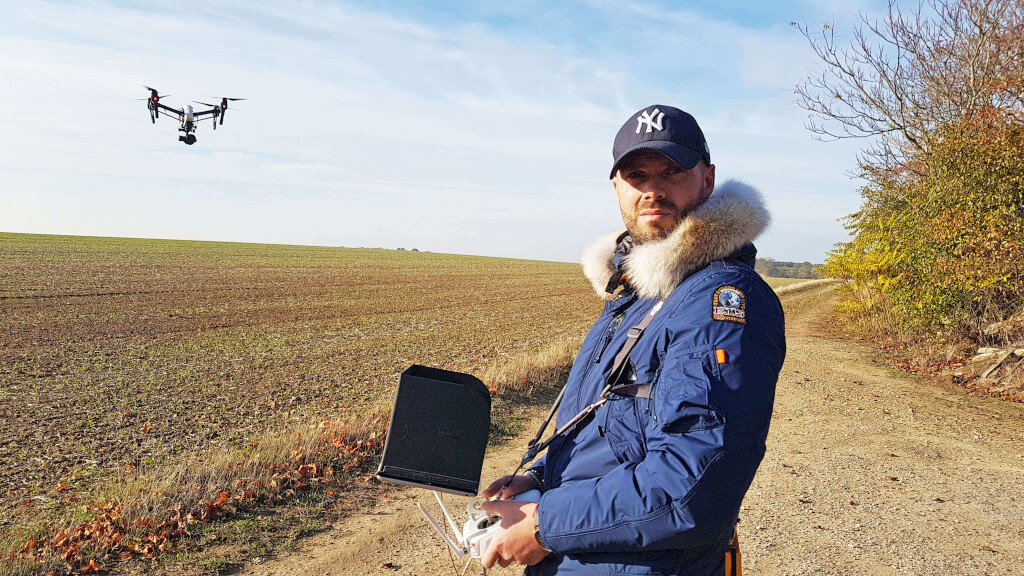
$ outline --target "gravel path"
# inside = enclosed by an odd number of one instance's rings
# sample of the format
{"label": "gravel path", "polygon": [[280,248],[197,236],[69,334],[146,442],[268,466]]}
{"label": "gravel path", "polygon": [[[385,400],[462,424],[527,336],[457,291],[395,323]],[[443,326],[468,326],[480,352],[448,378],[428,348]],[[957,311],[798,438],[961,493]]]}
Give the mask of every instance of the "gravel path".
{"label": "gravel path", "polygon": [[822,336],[829,287],[782,298],[786,306],[789,355],[780,378],[772,430],[768,442],[768,452],[745,502],[741,527],[748,574],[963,574],[1024,575],[1024,405],[967,394],[961,389],[893,371],[867,346]]}
{"label": "gravel path", "polygon": [[[1024,405],[966,394],[962,390],[893,371],[868,346],[829,338],[824,329],[832,297],[832,286],[818,286],[785,294],[789,354],[779,382],[775,414],[766,457],[743,506],[740,528],[745,573],[779,575],[818,574],[1024,575]],[[420,490],[390,490],[381,504],[340,521],[334,530],[308,539],[302,552],[247,567],[244,575],[455,574],[445,549],[414,508],[414,501],[428,502],[431,496]],[[493,451],[485,464],[485,481],[510,469],[535,426],[530,424],[520,439]],[[460,518],[464,499],[447,496],[448,507]],[[519,574],[510,568],[490,574]]]}

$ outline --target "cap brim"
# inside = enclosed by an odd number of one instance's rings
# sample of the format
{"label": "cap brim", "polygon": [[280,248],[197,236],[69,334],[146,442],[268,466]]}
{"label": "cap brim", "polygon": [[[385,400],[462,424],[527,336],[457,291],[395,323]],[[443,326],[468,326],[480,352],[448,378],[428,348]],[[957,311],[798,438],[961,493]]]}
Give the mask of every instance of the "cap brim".
{"label": "cap brim", "polygon": [[645,149],[654,150],[662,154],[673,161],[680,166],[688,170],[693,168],[702,159],[703,154],[695,150],[670,141],[664,141],[654,140],[640,143],[624,152],[612,168],[610,178],[614,178],[616,172],[620,163],[630,154],[635,151]]}

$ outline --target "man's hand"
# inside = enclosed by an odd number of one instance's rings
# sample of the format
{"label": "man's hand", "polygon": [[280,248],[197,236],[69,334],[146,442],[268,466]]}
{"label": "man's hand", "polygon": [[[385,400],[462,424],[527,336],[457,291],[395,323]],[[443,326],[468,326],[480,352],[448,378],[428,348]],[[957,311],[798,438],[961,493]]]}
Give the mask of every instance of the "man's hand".
{"label": "man's hand", "polygon": [[539,488],[536,482],[531,476],[525,475],[518,475],[514,477],[507,475],[496,480],[480,493],[481,496],[490,499],[497,494],[511,477],[512,481],[508,488],[501,494],[501,500],[506,500],[512,497],[529,490]]}
{"label": "man's hand", "polygon": [[[481,559],[484,568],[491,568],[496,562],[503,568],[513,562],[523,565],[534,565],[550,553],[539,546],[534,536],[535,515],[538,507],[538,503],[498,500],[483,502],[481,506],[484,511],[501,516],[500,526],[492,537],[489,545]],[[495,490],[500,489],[500,485]]]}

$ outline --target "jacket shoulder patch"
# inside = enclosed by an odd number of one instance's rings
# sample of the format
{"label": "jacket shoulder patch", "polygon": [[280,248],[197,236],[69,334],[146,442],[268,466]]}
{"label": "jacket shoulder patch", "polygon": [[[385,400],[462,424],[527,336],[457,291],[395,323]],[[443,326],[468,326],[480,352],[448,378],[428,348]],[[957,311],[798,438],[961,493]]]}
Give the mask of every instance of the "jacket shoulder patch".
{"label": "jacket shoulder patch", "polygon": [[712,319],[718,321],[724,321],[745,324],[746,320],[745,315],[746,299],[744,293],[735,286],[725,285],[716,289],[713,295],[712,308]]}

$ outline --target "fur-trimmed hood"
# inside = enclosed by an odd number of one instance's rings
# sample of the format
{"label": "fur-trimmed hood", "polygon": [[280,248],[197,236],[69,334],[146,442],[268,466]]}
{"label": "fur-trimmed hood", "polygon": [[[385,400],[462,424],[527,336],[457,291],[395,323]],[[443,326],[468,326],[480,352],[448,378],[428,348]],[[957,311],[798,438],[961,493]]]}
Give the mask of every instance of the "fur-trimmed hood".
{"label": "fur-trimmed hood", "polygon": [[[666,238],[636,246],[622,260],[621,269],[639,296],[647,298],[666,298],[685,277],[711,262],[728,256],[744,245],[751,242],[765,230],[771,219],[758,190],[737,180],[728,180],[715,188],[711,196],[699,207],[687,216]],[[607,297],[606,286],[616,271],[614,260],[618,239],[625,230],[617,230],[596,241],[585,250],[582,257],[583,272],[600,296]]]}

